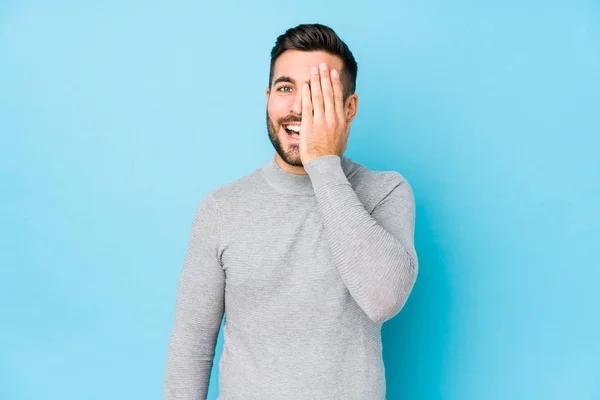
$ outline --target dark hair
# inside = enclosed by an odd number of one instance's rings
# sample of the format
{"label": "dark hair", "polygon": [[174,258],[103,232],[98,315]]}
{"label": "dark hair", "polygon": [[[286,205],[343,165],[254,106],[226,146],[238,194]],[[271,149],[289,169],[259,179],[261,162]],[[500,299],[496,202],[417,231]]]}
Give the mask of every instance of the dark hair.
{"label": "dark hair", "polygon": [[343,88],[343,97],[345,101],[349,96],[355,92],[357,72],[357,63],[348,47],[331,28],[321,24],[302,24],[288,30],[277,38],[275,45],[271,51],[271,57],[269,79],[269,88],[273,79],[273,71],[275,62],[279,56],[288,50],[311,51],[323,51],[332,55],[339,56],[342,60],[343,64],[343,68],[340,72],[340,77]]}

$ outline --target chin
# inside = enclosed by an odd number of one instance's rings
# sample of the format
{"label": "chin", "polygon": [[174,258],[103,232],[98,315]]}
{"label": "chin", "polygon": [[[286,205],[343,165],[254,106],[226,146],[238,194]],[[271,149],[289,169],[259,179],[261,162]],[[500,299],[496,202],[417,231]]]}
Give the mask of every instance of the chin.
{"label": "chin", "polygon": [[283,151],[285,155],[285,157],[281,157],[283,161],[289,165],[299,167],[303,167],[303,166],[299,152],[298,146],[292,145],[288,145],[287,147],[283,149]]}
{"label": "chin", "polygon": [[288,165],[302,167],[303,165],[301,160],[300,157],[294,154],[290,154],[290,152],[286,152],[286,157],[282,157],[283,161],[287,163]]}

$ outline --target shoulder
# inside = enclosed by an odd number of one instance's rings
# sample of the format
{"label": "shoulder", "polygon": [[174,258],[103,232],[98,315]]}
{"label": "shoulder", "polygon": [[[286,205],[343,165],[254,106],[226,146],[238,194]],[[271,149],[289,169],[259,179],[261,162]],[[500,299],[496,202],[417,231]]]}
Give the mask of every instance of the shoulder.
{"label": "shoulder", "polygon": [[351,159],[347,158],[343,161],[348,165],[348,178],[355,190],[368,192],[377,197],[383,197],[395,189],[401,186],[405,190],[412,192],[411,186],[406,178],[400,172],[393,170],[375,170],[370,168]]}
{"label": "shoulder", "polygon": [[399,172],[394,170],[375,170],[350,159],[345,159],[344,162],[348,178],[353,188],[366,210],[370,213],[380,204],[387,199],[391,199],[390,194],[397,201],[399,201],[408,206],[414,207],[414,196],[412,188],[405,176]]}
{"label": "shoulder", "polygon": [[253,195],[259,196],[260,192],[260,187],[263,183],[260,173],[260,167],[234,180],[208,190],[200,199],[199,203],[201,207],[205,207],[223,211],[238,209],[252,200]]}

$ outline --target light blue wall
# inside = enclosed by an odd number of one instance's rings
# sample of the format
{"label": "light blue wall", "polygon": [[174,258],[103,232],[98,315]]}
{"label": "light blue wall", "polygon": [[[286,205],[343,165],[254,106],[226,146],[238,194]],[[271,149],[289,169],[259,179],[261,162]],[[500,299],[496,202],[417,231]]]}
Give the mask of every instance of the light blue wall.
{"label": "light blue wall", "polygon": [[[334,28],[349,45],[359,63],[359,112],[353,127],[346,155],[373,169],[396,169],[411,181],[417,201],[416,242],[421,270],[415,290],[402,313],[382,328],[389,399],[499,400],[503,399],[600,400],[600,5],[597,1],[453,2],[420,1],[356,2],[265,2],[105,1],[4,1],[0,2],[0,399],[159,399],[178,278],[194,208],[204,194],[263,165],[274,153],[266,135],[264,108],[270,50],[277,35],[301,22],[322,22]],[[216,364],[209,399],[217,398]]]}

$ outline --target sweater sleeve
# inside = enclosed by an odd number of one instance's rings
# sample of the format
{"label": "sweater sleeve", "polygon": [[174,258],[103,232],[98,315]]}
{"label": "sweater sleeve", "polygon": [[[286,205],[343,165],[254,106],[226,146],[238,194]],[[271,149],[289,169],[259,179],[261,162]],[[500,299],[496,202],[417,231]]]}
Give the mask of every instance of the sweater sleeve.
{"label": "sweater sleeve", "polygon": [[188,245],[179,279],[176,296],[174,322],[168,346],[163,391],[163,400],[174,400],[178,399],[195,400],[206,399],[215,350],[215,346],[224,311],[225,274],[219,259],[219,225],[217,204],[209,194],[200,203],[196,210],[189,235]]}
{"label": "sweater sleeve", "polygon": [[408,182],[397,173],[388,177],[389,192],[377,204],[371,214],[366,210],[349,182],[341,166],[341,158],[336,155],[328,155],[313,159],[304,167],[311,179],[316,199],[333,256],[342,280],[357,303],[373,322],[385,322],[397,314],[403,307],[414,285],[418,270],[418,261],[414,245],[415,206],[413,192]]}

